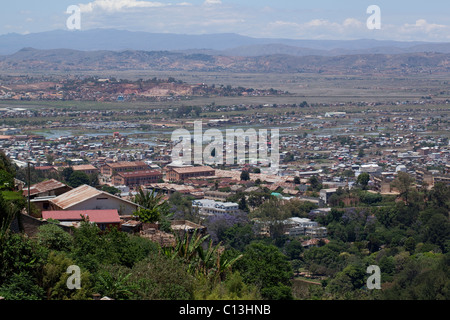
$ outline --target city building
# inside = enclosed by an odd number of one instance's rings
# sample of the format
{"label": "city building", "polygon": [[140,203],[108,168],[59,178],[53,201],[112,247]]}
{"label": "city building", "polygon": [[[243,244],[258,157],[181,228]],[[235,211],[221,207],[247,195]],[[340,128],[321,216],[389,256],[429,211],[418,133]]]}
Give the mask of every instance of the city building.
{"label": "city building", "polygon": [[139,171],[145,171],[150,169],[148,165],[148,164],[143,161],[129,162],[131,161],[120,161],[122,162],[107,163],[103,166],[101,168],[101,174],[107,176],[112,176],[116,173],[126,172]]}
{"label": "city building", "polygon": [[215,170],[208,166],[199,166],[197,167],[184,167],[180,168],[174,167],[169,168],[166,173],[166,179],[170,181],[181,181],[192,178],[205,177],[210,177],[215,175]]}
{"label": "city building", "polygon": [[154,170],[148,170],[144,171],[124,172],[115,173],[112,178],[113,185],[118,186],[126,186],[131,187],[148,185],[154,183],[158,183],[163,178],[163,174],[161,172]]}
{"label": "city building", "polygon": [[78,165],[72,166],[72,170],[82,172],[88,175],[94,174],[98,174],[99,173],[99,169],[98,169],[94,166],[90,164],[86,164],[88,165]]}
{"label": "city building", "polygon": [[321,189],[319,195],[320,200],[322,200],[324,204],[328,204],[330,198],[335,192],[336,194],[337,188],[330,188],[328,189]]}
{"label": "city building", "polygon": [[207,199],[202,199],[198,200],[192,200],[192,206],[194,209],[198,209],[199,214],[204,216],[208,216],[226,214],[234,214],[239,212],[238,204],[230,202],[217,202],[213,200]]}

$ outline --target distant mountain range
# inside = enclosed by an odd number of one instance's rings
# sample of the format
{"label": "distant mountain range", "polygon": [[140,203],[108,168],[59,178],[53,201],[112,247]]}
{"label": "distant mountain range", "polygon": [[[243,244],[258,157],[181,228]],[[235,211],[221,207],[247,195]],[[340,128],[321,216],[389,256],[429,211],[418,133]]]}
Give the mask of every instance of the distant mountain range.
{"label": "distant mountain range", "polygon": [[7,55],[12,54],[26,47],[30,47],[43,50],[58,49],[68,49],[86,51],[110,50],[115,51],[131,50],[148,51],[187,51],[191,53],[204,53],[210,55],[249,56],[259,56],[277,54],[283,54],[297,56],[317,55],[322,56],[333,56],[353,54],[392,54],[428,52],[450,53],[450,43],[405,42],[397,41],[359,40],[304,40],[261,38],[255,38],[234,34],[215,34],[193,35],[152,33],[107,29],[93,29],[95,30],[77,31],[60,30],[22,35],[13,33],[0,36],[0,55]]}
{"label": "distant mountain range", "polygon": [[39,50],[32,48],[25,48],[14,54],[0,57],[0,69],[4,72],[10,71],[26,73],[32,71],[49,73],[56,71],[79,73],[86,71],[121,71],[132,70],[165,71],[229,72],[286,73],[352,74],[372,74],[389,75],[424,74],[450,72],[450,53],[413,53],[389,55],[385,54],[359,54],[335,56],[320,56],[316,55],[300,56],[277,54],[258,56],[227,56],[180,52],[127,50],[123,51],[82,51],[67,49]]}
{"label": "distant mountain range", "polygon": [[33,71],[44,72],[57,71],[72,72],[129,70],[186,71],[201,71],[258,72],[344,74],[425,74],[450,71],[450,43],[397,42],[393,41],[359,40],[349,41],[321,40],[258,39],[231,34],[195,35],[159,34],[100,29],[87,31],[56,31],[24,35],[12,34],[0,36],[0,70],[22,72]]}

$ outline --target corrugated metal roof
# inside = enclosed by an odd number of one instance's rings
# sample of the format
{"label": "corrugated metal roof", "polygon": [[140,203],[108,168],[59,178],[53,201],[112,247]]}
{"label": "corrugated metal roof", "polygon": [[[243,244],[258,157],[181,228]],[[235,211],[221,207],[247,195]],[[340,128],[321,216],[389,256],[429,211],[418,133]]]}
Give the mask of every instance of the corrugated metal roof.
{"label": "corrugated metal roof", "polygon": [[143,171],[125,172],[121,172],[116,174],[123,177],[141,177],[158,176],[162,176],[162,173],[158,171],[154,170],[148,170],[147,171]]}
{"label": "corrugated metal roof", "polygon": [[192,173],[207,172],[214,171],[214,169],[208,166],[200,166],[198,167],[189,167],[177,168],[173,168],[172,170],[178,173]]}
{"label": "corrugated metal roof", "polygon": [[[30,195],[35,195],[37,194],[46,192],[64,187],[68,187],[67,185],[54,179],[50,179],[30,186]],[[28,189],[24,189],[23,192],[24,196],[28,196]]]}
{"label": "corrugated metal roof", "polygon": [[102,194],[102,192],[94,188],[87,185],[82,185],[51,200],[50,201],[57,206],[62,209],[69,208],[78,203],[82,202],[98,195]]}
{"label": "corrugated metal roof", "polygon": [[141,161],[132,162],[126,161],[122,161],[124,162],[108,163],[105,165],[108,166],[112,168],[123,168],[143,166],[148,166],[145,162]]}
{"label": "corrugated metal roof", "polygon": [[77,188],[63,194],[49,201],[63,210],[71,207],[77,204],[85,201],[94,197],[101,195],[112,198],[115,198],[133,205],[140,207],[137,204],[132,202],[113,195],[103,191],[97,189],[87,185],[82,185]]}
{"label": "corrugated metal roof", "polygon": [[89,164],[87,165],[78,165],[72,166],[72,167],[74,171],[91,170],[99,170],[94,166]]}

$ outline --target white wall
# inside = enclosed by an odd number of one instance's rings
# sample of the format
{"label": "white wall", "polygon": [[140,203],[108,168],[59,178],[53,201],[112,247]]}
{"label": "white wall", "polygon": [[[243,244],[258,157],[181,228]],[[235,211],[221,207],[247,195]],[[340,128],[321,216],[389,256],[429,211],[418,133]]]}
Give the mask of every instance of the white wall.
{"label": "white wall", "polygon": [[[83,202],[75,205],[66,210],[85,210],[106,209],[117,209],[120,215],[131,215],[136,211],[138,206],[110,196],[102,194],[102,195],[97,196]],[[103,198],[108,198],[104,200],[100,200]]]}

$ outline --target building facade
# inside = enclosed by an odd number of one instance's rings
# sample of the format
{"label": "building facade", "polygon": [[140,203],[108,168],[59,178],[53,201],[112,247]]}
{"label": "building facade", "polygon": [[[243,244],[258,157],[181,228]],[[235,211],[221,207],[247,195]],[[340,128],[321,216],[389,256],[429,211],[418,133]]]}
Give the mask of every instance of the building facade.
{"label": "building facade", "polygon": [[209,216],[227,214],[235,214],[239,212],[239,208],[238,204],[230,202],[217,202],[213,200],[207,199],[202,199],[198,200],[192,200],[192,207],[198,210],[198,213],[203,216]]}
{"label": "building facade", "polygon": [[112,177],[112,181],[113,185],[118,186],[122,185],[130,187],[142,186],[160,182],[164,175],[160,172],[155,170],[145,170],[147,171],[125,172],[121,172],[116,174]]}
{"label": "building facade", "polygon": [[200,166],[196,167],[171,168],[168,169],[166,175],[166,179],[170,181],[181,181],[192,178],[209,177],[215,176],[215,170],[208,166]]}
{"label": "building facade", "polygon": [[122,161],[124,162],[107,163],[103,166],[101,168],[101,174],[105,176],[109,176],[110,177],[117,173],[127,172],[140,171],[145,171],[150,169],[150,168],[146,163],[142,161],[138,161],[134,162]]}

